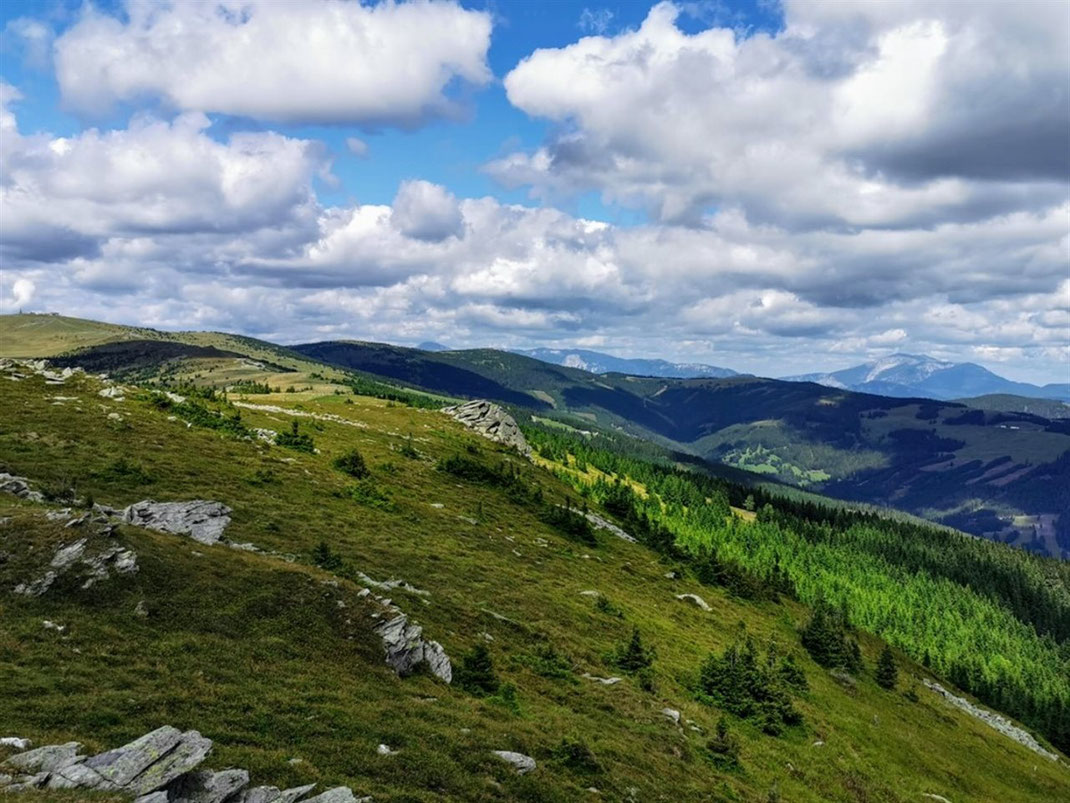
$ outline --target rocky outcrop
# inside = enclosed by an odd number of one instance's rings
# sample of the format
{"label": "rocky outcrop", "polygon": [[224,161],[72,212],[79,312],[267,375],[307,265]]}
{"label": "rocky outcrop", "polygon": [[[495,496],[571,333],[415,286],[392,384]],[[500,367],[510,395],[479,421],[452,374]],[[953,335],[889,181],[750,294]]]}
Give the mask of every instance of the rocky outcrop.
{"label": "rocky outcrop", "polygon": [[951,704],[983,722],[1006,736],[1038,754],[1054,761],[1058,761],[1059,757],[1041,746],[1032,735],[1014,725],[1005,717],[974,705],[964,698],[955,695],[937,683],[923,679],[923,684],[934,692],[941,696]]}
{"label": "rocky outcrop", "polygon": [[369,803],[370,797],[357,798],[348,787],[337,787],[308,798],[315,784],[284,790],[269,786],[248,788],[249,774],[243,769],[229,769],[217,772],[199,767],[211,751],[212,741],[196,731],[183,732],[165,725],[117,749],[89,757],[79,754],[82,745],[77,742],[46,746],[16,754],[0,764],[0,793],[35,789],[79,789],[122,794],[134,799],[134,803],[300,803]]}
{"label": "rocky outcrop", "polygon": [[15,476],[7,473],[0,473],[0,491],[12,494],[22,499],[33,502],[43,502],[44,498],[43,494],[30,488],[27,478]]}
{"label": "rocky outcrop", "polygon": [[127,507],[121,514],[122,520],[131,524],[174,534],[187,535],[202,544],[211,545],[219,542],[230,519],[231,509],[219,502],[200,500],[177,502],[156,502],[152,500],[143,500]]}
{"label": "rocky outcrop", "polygon": [[474,400],[461,405],[445,407],[442,411],[487,439],[514,448],[526,457],[530,457],[531,449],[513,418],[502,407],[485,400]]}
{"label": "rocky outcrop", "polygon": [[381,638],[386,656],[386,663],[401,677],[409,675],[421,664],[426,664],[432,674],[448,683],[452,682],[452,663],[439,642],[423,640],[422,627],[410,622],[408,616],[388,600],[376,598],[385,608],[381,621],[374,628],[375,633]]}
{"label": "rocky outcrop", "polygon": [[137,555],[133,551],[111,542],[107,517],[97,515],[92,517],[84,516],[71,520],[67,526],[83,526],[89,523],[103,524],[104,528],[93,535],[83,537],[71,543],[60,546],[51,558],[48,569],[39,577],[19,584],[13,589],[16,594],[33,597],[41,596],[48,591],[60,576],[75,572],[83,580],[81,588],[87,589],[115,574],[132,574],[138,572]]}
{"label": "rocky outcrop", "polygon": [[495,750],[491,753],[503,761],[512,765],[518,774],[525,774],[534,770],[537,768],[536,761],[531,757],[521,753],[510,751]]}
{"label": "rocky outcrop", "polygon": [[623,540],[630,542],[635,543],[636,539],[631,535],[615,524],[592,512],[588,511],[584,513],[588,521],[597,529],[604,530]]}

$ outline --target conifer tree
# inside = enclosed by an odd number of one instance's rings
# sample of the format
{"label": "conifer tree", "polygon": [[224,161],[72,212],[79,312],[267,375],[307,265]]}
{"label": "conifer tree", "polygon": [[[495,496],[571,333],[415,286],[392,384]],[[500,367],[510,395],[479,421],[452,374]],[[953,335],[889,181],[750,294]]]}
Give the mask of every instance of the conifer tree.
{"label": "conifer tree", "polygon": [[895,688],[898,676],[898,670],[892,652],[886,644],[878,659],[875,677],[878,684],[882,687],[890,690]]}

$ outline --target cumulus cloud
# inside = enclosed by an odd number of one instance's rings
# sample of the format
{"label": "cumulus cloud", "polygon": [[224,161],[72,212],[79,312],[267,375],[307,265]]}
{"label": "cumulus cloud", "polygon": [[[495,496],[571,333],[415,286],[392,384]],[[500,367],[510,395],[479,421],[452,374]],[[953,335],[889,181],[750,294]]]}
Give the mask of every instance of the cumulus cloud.
{"label": "cumulus cloud", "polygon": [[391,221],[402,234],[419,240],[438,241],[460,234],[462,225],[462,217],[456,198],[442,186],[419,180],[411,180],[402,183],[392,205]]}
{"label": "cumulus cloud", "polygon": [[904,227],[982,219],[1025,207],[1038,209],[1065,199],[1070,156],[1070,93],[1065,78],[1070,66],[1065,10],[1055,3],[1031,5],[1029,13],[999,3],[846,1],[832,4],[788,0],[782,32],[741,37],[732,29],[715,27],[689,35],[677,26],[678,7],[666,2],[654,7],[640,27],[611,36],[589,36],[562,48],[536,50],[504,78],[509,101],[527,113],[554,121],[560,128],[537,151],[510,153],[488,165],[488,171],[508,186],[530,185],[538,198],[597,189],[610,201],[644,206],[660,220],[698,225],[709,209],[737,205],[750,218],[798,229]]}
{"label": "cumulus cloud", "polygon": [[[89,129],[74,137],[21,136],[9,104],[19,98],[13,89],[0,84],[0,131],[4,136],[5,171],[0,179],[0,253],[11,259],[46,262],[98,256],[104,245],[115,238],[184,237],[207,245],[207,238],[231,243],[259,232],[268,240],[277,241],[316,224],[318,210],[311,184],[314,175],[326,175],[328,165],[322,145],[269,132],[234,134],[223,144],[207,136],[208,119],[201,113],[185,113],[169,122],[147,117],[136,118],[127,129],[104,131]],[[162,241],[150,240],[159,249]]]}
{"label": "cumulus cloud", "polygon": [[80,19],[54,42],[56,75],[66,104],[79,111],[99,114],[117,103],[156,98],[177,110],[211,112],[285,122],[415,126],[433,118],[456,115],[457,108],[448,91],[451,81],[485,84],[491,76],[486,60],[492,24],[488,13],[464,9],[455,2],[386,2],[367,6],[356,0],[308,0],[299,3],[264,0],[227,0],[210,3],[169,3],[158,0],[127,0],[122,17],[86,5]]}

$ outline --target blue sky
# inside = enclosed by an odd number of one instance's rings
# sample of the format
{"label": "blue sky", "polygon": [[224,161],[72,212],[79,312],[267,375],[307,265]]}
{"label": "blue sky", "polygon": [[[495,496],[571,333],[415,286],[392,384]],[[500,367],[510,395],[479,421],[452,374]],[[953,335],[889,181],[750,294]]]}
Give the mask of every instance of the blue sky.
{"label": "blue sky", "polygon": [[771,375],[835,368],[900,350],[981,363],[1003,374],[1033,381],[1070,381],[1070,325],[1067,34],[1058,3],[863,2],[622,2],[364,3],[351,0],[170,4],[155,0],[83,3],[10,1],[0,6],[0,146],[6,167],[0,180],[0,304],[170,328],[220,328],[288,341],[338,336],[412,343],[433,338],[457,346],[586,346],[626,355],[698,360]]}

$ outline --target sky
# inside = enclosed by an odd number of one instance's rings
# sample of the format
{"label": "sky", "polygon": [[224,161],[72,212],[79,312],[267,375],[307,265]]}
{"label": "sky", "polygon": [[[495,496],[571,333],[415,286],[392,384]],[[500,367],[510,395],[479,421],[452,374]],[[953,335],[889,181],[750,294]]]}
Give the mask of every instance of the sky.
{"label": "sky", "polygon": [[342,338],[469,347],[584,347],[620,355],[704,362],[770,377],[836,369],[899,351],[978,363],[1014,380],[1070,382],[1070,6],[1063,0],[907,0],[623,2],[264,0],[210,2],[9,0],[0,5],[0,310],[44,311],[164,329],[217,329],[288,343]]}

